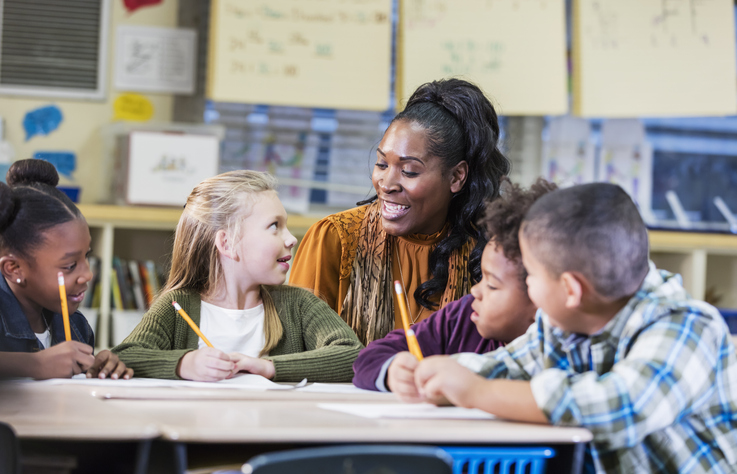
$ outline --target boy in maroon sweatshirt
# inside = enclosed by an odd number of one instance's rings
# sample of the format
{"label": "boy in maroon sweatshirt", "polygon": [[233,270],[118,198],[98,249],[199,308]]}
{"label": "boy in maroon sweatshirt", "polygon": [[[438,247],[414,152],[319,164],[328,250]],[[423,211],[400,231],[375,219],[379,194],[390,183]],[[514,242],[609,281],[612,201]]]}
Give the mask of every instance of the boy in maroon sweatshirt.
{"label": "boy in maroon sweatshirt", "polygon": [[[507,183],[502,188],[501,196],[487,204],[486,213],[478,224],[486,230],[489,241],[483,253],[481,262],[482,280],[472,287],[471,294],[451,303],[412,327],[424,356],[469,352],[482,353],[490,352],[523,334],[535,318],[536,308],[527,295],[526,274],[522,263],[518,237],[519,227],[526,212],[539,197],[556,188],[555,184],[539,179],[529,190]],[[419,401],[413,372],[419,362],[408,351],[404,330],[396,329],[382,339],[371,342],[359,355],[354,364],[354,385],[364,389],[394,392],[405,401]]]}

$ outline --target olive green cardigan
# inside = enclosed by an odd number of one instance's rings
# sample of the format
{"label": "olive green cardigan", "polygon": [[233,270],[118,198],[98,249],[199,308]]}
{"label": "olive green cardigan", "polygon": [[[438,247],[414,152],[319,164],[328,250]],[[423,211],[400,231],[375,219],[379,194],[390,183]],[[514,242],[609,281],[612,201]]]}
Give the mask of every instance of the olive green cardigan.
{"label": "olive green cardigan", "polygon": [[[351,382],[353,375],[352,364],[363,347],[353,331],[327,304],[306,290],[288,286],[271,286],[267,287],[283,325],[283,335],[275,348],[264,358],[273,361],[275,368],[274,382],[295,382],[306,378],[311,382]],[[112,350],[129,367],[134,368],[135,376],[168,379],[177,379],[176,369],[181,358],[188,352],[198,348],[198,337],[185,321],[174,310],[171,302],[176,300],[198,326],[200,321],[201,298],[199,294],[186,290],[173,290],[158,297],[143,319],[126,339]]]}

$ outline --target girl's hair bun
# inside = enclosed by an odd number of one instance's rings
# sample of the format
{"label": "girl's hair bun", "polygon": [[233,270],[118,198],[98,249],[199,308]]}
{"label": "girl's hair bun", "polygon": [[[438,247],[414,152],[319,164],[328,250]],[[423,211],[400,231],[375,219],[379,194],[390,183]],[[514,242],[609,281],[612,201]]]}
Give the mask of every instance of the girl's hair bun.
{"label": "girl's hair bun", "polygon": [[4,232],[5,230],[13,221],[17,212],[16,205],[16,201],[13,195],[12,189],[4,183],[0,182],[0,233]]}
{"label": "girl's hair bun", "polygon": [[38,183],[56,187],[59,181],[59,176],[54,165],[47,161],[38,159],[25,159],[14,162],[9,169],[6,176],[7,183],[10,187],[25,185],[30,185]]}

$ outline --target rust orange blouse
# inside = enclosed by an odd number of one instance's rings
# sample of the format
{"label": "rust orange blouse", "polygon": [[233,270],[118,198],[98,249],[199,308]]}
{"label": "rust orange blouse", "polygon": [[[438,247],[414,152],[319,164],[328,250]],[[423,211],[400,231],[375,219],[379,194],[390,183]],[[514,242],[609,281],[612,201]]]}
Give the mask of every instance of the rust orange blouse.
{"label": "rust orange blouse", "polygon": [[[348,255],[355,255],[358,232],[354,234],[356,238],[342,242],[335,226],[327,217],[312,225],[299,245],[289,279],[289,284],[312,290],[339,314],[350,285],[350,272],[341,272],[341,259]],[[392,268],[393,280],[401,280],[406,290],[411,320],[418,322],[430,316],[435,311],[426,309],[417,304],[413,295],[416,289],[431,277],[428,265],[429,255],[444,235],[445,229],[434,234],[428,235],[415,234],[402,237],[394,237],[395,245],[392,258]],[[395,295],[395,328],[402,328],[402,323]],[[436,302],[440,301],[441,294],[437,294],[431,299]],[[358,208],[345,211],[345,213],[356,212]],[[348,246],[353,250],[348,252]]]}

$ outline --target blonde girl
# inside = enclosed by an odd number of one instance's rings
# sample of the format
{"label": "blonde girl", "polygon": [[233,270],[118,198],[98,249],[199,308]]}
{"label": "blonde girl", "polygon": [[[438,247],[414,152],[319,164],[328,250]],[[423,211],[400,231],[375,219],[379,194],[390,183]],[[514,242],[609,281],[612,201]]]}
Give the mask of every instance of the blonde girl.
{"label": "blonde girl", "polygon": [[[295,381],[350,382],[353,375],[352,364],[362,346],[353,332],[327,304],[306,290],[283,285],[296,240],[286,227],[287,215],[275,191],[276,181],[269,175],[249,169],[225,173],[203,181],[190,193],[176,230],[171,267],[167,284],[141,322],[127,338],[113,350],[138,376],[203,381],[223,380],[241,372],[257,374],[276,381]],[[200,328],[213,347],[208,347],[175,311],[172,301],[178,302]]]}

